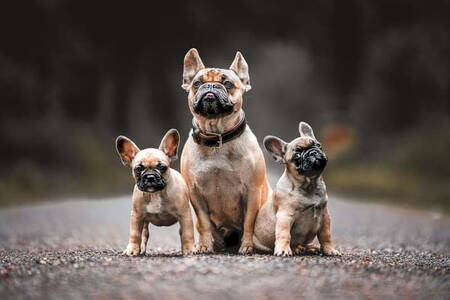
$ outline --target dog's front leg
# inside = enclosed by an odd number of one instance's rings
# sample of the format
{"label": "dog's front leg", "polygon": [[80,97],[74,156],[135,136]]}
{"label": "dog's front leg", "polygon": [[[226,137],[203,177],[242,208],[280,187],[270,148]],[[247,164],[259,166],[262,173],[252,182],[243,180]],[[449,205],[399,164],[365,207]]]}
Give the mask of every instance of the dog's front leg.
{"label": "dog's front leg", "polygon": [[331,223],[329,214],[327,206],[325,206],[323,213],[323,218],[321,227],[318,233],[318,239],[321,245],[321,249],[324,255],[330,256],[339,255],[340,255],[340,252],[334,249],[331,238]]}
{"label": "dog's front leg", "polygon": [[246,212],[244,218],[243,234],[242,236],[241,245],[239,251],[240,254],[251,254],[253,251],[253,243],[254,227],[257,214],[260,206],[261,194],[261,189],[259,186],[258,188],[250,189],[248,195],[246,208]]}
{"label": "dog's front leg", "polygon": [[192,216],[188,202],[183,209],[180,216],[179,215],[180,230],[179,230],[182,247],[182,251],[184,255],[194,254],[195,250],[195,244],[193,224]]}
{"label": "dog's front leg", "polygon": [[130,221],[130,231],[129,242],[127,247],[123,252],[123,254],[130,256],[135,256],[139,254],[140,252],[140,247],[142,231],[144,224],[144,215],[142,214],[137,213],[134,209],[132,209]]}
{"label": "dog's front leg", "polygon": [[199,253],[212,253],[214,250],[214,241],[212,233],[212,226],[211,221],[209,217],[208,210],[201,195],[199,195],[192,189],[190,189],[190,199],[195,212],[197,217],[197,229],[199,233],[199,241],[196,252]]}
{"label": "dog's front leg", "polygon": [[141,240],[140,253],[141,255],[145,255],[147,247],[147,245],[149,237],[149,223],[148,221],[144,221],[143,227]]}
{"label": "dog's front leg", "polygon": [[292,213],[286,212],[282,210],[278,210],[276,217],[275,240],[275,244],[274,255],[279,256],[292,256],[292,251],[290,246],[291,236],[291,228],[294,220],[294,216]]}

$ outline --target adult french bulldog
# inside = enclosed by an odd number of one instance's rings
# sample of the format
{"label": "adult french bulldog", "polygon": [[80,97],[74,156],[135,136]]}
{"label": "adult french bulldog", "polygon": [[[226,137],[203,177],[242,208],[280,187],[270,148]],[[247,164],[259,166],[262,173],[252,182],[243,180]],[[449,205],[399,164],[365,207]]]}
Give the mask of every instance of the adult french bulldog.
{"label": "adult french bulldog", "polygon": [[170,129],[164,137],[158,149],[150,148],[140,150],[133,141],[124,136],[119,136],[116,140],[116,149],[123,164],[130,167],[135,183],[132,200],[132,206],[130,222],[130,235],[128,245],[123,254],[131,256],[145,254],[147,243],[149,237],[148,224],[151,223],[157,226],[169,226],[177,222],[180,222],[180,234],[183,254],[191,254],[195,251],[194,240],[194,231],[187,187],[180,173],[170,167],[170,163],[177,158],[177,151],[180,138],[177,129]]}
{"label": "adult french bulldog", "polygon": [[192,204],[198,218],[199,243],[197,250],[201,254],[220,250],[237,245],[241,237],[239,253],[250,254],[253,250],[253,236],[255,217],[261,205],[265,202],[270,189],[266,177],[264,156],[255,136],[246,123],[245,115],[242,109],[243,94],[251,89],[247,62],[238,51],[229,69],[205,68],[197,50],[192,48],[185,55],[182,88],[187,91],[189,108],[193,116],[192,129],[181,156],[181,173],[188,186]]}
{"label": "adult french bulldog", "polygon": [[328,197],[322,173],[327,163],[327,158],[320,144],[315,137],[311,126],[303,121],[299,125],[300,136],[289,143],[285,142],[278,137],[268,136],[264,139],[264,146],[277,162],[284,164],[285,170],[269,199],[261,209],[258,214],[255,226],[255,233],[254,240],[256,248],[263,251],[274,251],[274,255],[281,256],[289,256],[293,254],[310,253],[318,253],[320,249],[311,243],[317,235],[323,255],[339,255],[338,251],[334,249],[331,238],[330,225],[330,217],[327,206]]}

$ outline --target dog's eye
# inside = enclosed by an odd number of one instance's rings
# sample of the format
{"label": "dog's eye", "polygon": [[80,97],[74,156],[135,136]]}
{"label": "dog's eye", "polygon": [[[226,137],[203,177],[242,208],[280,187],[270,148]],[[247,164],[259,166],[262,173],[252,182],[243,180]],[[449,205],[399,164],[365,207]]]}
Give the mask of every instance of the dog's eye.
{"label": "dog's eye", "polygon": [[234,88],[234,86],[233,82],[230,81],[230,80],[226,80],[223,82],[223,86],[224,85],[226,89],[230,89]]}
{"label": "dog's eye", "polygon": [[162,173],[163,173],[167,170],[167,166],[164,165],[160,163],[157,163],[159,164],[155,167]]}
{"label": "dog's eye", "polygon": [[142,165],[138,165],[135,169],[135,171],[137,174],[141,174],[144,170],[144,167]]}
{"label": "dog's eye", "polygon": [[197,89],[201,86],[202,82],[200,80],[196,80],[195,82],[194,80],[192,87],[193,85],[193,88]]}

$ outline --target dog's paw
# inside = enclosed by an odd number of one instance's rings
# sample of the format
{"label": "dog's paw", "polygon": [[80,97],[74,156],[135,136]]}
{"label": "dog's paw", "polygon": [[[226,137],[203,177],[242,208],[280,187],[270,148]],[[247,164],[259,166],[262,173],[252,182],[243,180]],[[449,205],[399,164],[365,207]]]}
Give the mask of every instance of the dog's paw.
{"label": "dog's paw", "polygon": [[323,255],[328,256],[341,256],[341,253],[337,250],[332,247],[326,246],[321,249],[323,254]]}
{"label": "dog's paw", "polygon": [[146,247],[141,246],[139,254],[141,255],[145,255],[146,253],[146,249],[147,251]]}
{"label": "dog's paw", "polygon": [[239,250],[239,254],[244,255],[249,255],[253,254],[253,245],[245,244],[244,243],[240,246]]}
{"label": "dog's paw", "polygon": [[182,252],[183,255],[191,255],[197,252],[196,251],[196,250],[194,245],[191,245],[183,247]]}
{"label": "dog's paw", "polygon": [[285,246],[275,247],[274,254],[276,256],[280,256],[285,257],[292,256],[293,254],[293,253],[289,245]]}
{"label": "dog's paw", "polygon": [[204,254],[213,253],[214,251],[213,245],[212,241],[211,243],[198,242],[200,243],[196,246],[195,253],[198,254]]}
{"label": "dog's paw", "polygon": [[302,255],[306,253],[306,248],[301,245],[299,245],[295,247],[292,252],[294,253],[292,254],[298,255]]}
{"label": "dog's paw", "polygon": [[140,254],[140,248],[138,244],[135,244],[129,243],[127,247],[123,252],[122,254],[124,255],[131,256],[136,256]]}
{"label": "dog's paw", "polygon": [[296,247],[293,251],[295,255],[316,255],[320,253],[320,247],[317,246],[312,244],[309,244],[305,246],[300,245]]}

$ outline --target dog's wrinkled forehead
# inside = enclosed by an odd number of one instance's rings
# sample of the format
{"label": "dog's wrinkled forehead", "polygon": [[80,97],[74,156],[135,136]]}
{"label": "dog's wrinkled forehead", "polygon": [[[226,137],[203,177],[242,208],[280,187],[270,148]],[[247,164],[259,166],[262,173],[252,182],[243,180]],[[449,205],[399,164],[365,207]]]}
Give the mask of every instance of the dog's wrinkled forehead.
{"label": "dog's wrinkled forehead", "polygon": [[290,143],[290,146],[292,146],[292,148],[300,147],[301,148],[307,148],[312,146],[315,144],[315,140],[309,137],[300,137],[298,138],[297,138]]}
{"label": "dog's wrinkled forehead", "polygon": [[306,149],[312,146],[316,143],[315,140],[309,137],[298,137],[289,143],[286,150],[286,157],[288,158],[292,156],[294,151],[298,148]]}
{"label": "dog's wrinkled forehead", "polygon": [[161,151],[157,149],[152,148],[148,148],[143,150],[136,154],[136,156],[133,161],[134,166],[141,164],[146,167],[154,167],[160,162],[162,162],[168,164],[168,159],[166,155]]}
{"label": "dog's wrinkled forehead", "polygon": [[195,79],[201,79],[203,83],[204,82],[221,82],[225,80],[223,79],[228,79],[233,81],[234,82],[240,81],[239,77],[236,74],[236,73],[231,70],[215,68],[207,68],[201,70],[196,74]]}

